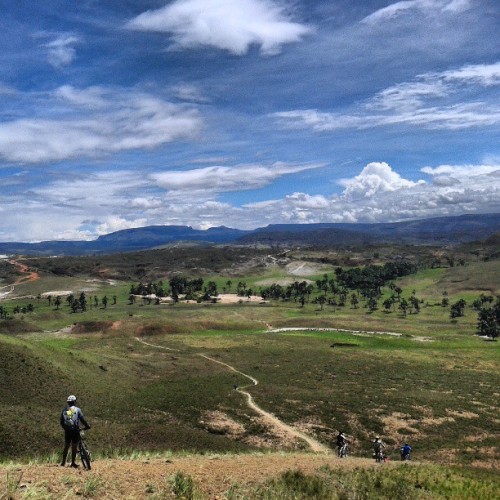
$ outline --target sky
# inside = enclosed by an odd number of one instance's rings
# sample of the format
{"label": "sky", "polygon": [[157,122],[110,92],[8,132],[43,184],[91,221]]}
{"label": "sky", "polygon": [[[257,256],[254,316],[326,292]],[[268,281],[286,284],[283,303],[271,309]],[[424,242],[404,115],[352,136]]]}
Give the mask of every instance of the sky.
{"label": "sky", "polygon": [[250,229],[276,223],[383,222],[472,213],[500,213],[500,3],[496,0],[235,0],[0,0],[0,241],[87,240],[118,230],[149,225],[186,225],[203,229],[216,226]]}

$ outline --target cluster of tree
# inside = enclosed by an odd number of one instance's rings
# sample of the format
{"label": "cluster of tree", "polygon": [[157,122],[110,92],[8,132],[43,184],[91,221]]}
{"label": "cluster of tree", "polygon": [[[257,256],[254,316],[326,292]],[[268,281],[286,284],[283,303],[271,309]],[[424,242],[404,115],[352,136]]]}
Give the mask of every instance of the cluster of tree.
{"label": "cluster of tree", "polygon": [[[25,306],[16,305],[12,310],[13,315],[14,314],[23,314],[32,313],[35,309],[33,304],[31,303],[30,303]],[[9,315],[7,307],[0,305],[0,320],[7,320],[11,318]]]}
{"label": "cluster of tree", "polygon": [[[85,292],[81,292],[78,298],[77,298],[72,294],[66,297],[66,301],[74,314],[79,311],[84,312],[86,311],[88,307],[92,308],[92,306],[96,308],[101,304],[103,309],[106,309],[109,302],[109,298],[105,295],[100,299],[96,296],[93,297],[93,302],[92,300],[88,301]],[[59,308],[60,304],[61,303],[57,301],[58,297],[57,296],[55,304],[57,309]],[[113,298],[113,304],[116,304],[117,299],[116,294]]]}
{"label": "cluster of tree", "polygon": [[[135,302],[135,296],[139,295],[143,296],[145,301],[149,304],[152,302],[152,296],[156,297],[155,303],[159,305],[161,297],[165,297],[170,295],[175,302],[179,301],[179,296],[184,295],[185,300],[209,300],[218,296],[217,284],[213,281],[208,281],[204,287],[204,280],[201,278],[190,279],[182,276],[176,276],[169,280],[168,286],[166,289],[162,281],[156,283],[152,282],[146,283],[140,283],[136,285],[131,285],[130,290],[129,301],[131,304]],[[229,287],[232,283],[228,281],[227,283]]]}
{"label": "cluster of tree", "polygon": [[13,308],[13,312],[14,314],[18,314],[22,313],[23,314],[30,313],[34,311],[34,307],[33,304],[29,303],[27,306],[23,306],[17,305]]}
{"label": "cluster of tree", "polygon": [[261,297],[265,300],[278,300],[282,299],[287,300],[293,299],[295,301],[299,301],[303,306],[306,300],[308,301],[314,289],[313,285],[309,284],[305,281],[299,282],[295,281],[295,282],[285,287],[278,284],[274,284],[261,290]]}
{"label": "cluster of tree", "polygon": [[337,283],[342,287],[353,290],[357,290],[361,293],[371,295],[374,290],[380,295],[381,287],[390,281],[396,278],[416,273],[418,269],[417,265],[411,261],[386,262],[383,266],[375,265],[369,265],[362,268],[355,268],[344,270],[340,267],[336,268],[335,273]]}
{"label": "cluster of tree", "polygon": [[252,288],[247,288],[247,286],[246,282],[239,281],[237,285],[237,289],[236,292],[238,296],[243,297],[248,297],[248,298],[254,295],[254,290],[250,289]]}
{"label": "cluster of tree", "polygon": [[141,295],[143,296],[155,294],[158,297],[164,297],[168,295],[169,289],[165,290],[164,285],[162,280],[156,283],[152,282],[144,283],[140,283],[136,285],[131,285],[130,290],[130,295]]}

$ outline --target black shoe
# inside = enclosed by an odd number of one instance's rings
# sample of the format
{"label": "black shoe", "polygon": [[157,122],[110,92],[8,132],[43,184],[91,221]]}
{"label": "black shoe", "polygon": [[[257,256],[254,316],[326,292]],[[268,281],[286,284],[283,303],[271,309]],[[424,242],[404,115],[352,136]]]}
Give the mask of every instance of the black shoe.
{"label": "black shoe", "polygon": [[78,468],[80,467],[79,464],[73,463],[71,465],[72,468]]}
{"label": "black shoe", "polygon": [[59,464],[62,468],[63,467],[66,465],[65,462],[63,462]]}

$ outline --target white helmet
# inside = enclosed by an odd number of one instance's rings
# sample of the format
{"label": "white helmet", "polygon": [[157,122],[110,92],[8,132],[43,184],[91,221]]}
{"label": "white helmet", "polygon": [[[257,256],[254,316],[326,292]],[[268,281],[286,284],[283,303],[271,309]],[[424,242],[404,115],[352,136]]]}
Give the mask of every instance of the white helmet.
{"label": "white helmet", "polygon": [[69,397],[68,395],[67,401],[68,403],[75,402],[77,398],[76,397],[75,395],[70,395]]}

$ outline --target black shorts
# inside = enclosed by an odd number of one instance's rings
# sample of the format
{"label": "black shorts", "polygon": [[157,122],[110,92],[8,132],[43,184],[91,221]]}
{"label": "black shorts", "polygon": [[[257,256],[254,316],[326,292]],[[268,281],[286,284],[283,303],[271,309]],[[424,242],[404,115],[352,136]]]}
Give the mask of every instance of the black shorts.
{"label": "black shorts", "polygon": [[65,444],[74,443],[78,443],[80,436],[79,431],[75,429],[65,429]]}

